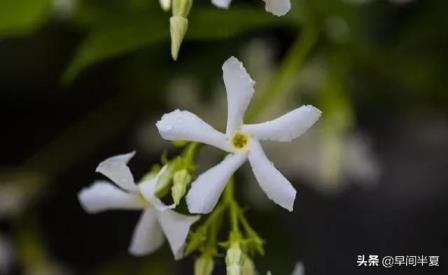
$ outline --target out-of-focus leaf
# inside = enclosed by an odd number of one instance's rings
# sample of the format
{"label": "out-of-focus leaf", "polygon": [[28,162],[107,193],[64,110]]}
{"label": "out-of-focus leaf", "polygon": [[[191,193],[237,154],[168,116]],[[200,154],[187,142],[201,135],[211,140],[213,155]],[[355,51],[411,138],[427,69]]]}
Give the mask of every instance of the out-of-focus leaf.
{"label": "out-of-focus leaf", "polygon": [[[115,18],[113,24],[108,24],[103,21],[101,23],[101,27],[96,29],[93,25],[93,30],[87,38],[81,45],[73,60],[63,75],[64,82],[71,81],[83,70],[89,66],[98,62],[143,48],[162,41],[168,41],[169,37],[169,27],[168,18],[160,16],[155,17],[148,14],[139,13],[129,17],[122,16]],[[185,40],[199,40],[222,39],[241,34],[259,28],[289,24],[293,23],[290,18],[282,19],[272,16],[262,11],[255,11],[251,9],[234,9],[227,11],[205,8],[207,9],[198,9],[190,14],[190,26]]]}
{"label": "out-of-focus leaf", "polygon": [[117,56],[129,52],[136,50],[144,46],[152,44],[161,41],[169,35],[167,33],[160,31],[162,29],[153,27],[150,22],[141,21],[139,24],[125,24],[111,28],[96,30],[89,35],[79,48],[74,58],[64,73],[63,77],[63,81],[66,82],[73,80],[82,70],[91,65],[100,61]]}
{"label": "out-of-focus leaf", "polygon": [[50,13],[51,5],[50,0],[0,0],[0,36],[11,35],[25,34],[36,29],[47,20]]}
{"label": "out-of-focus leaf", "polygon": [[248,8],[233,8],[229,10],[203,9],[193,12],[190,18],[190,24],[186,40],[187,39],[201,40],[212,39],[222,39],[241,34],[252,30],[283,25],[293,25],[293,20],[289,17],[278,17],[270,15],[263,10],[260,10]]}

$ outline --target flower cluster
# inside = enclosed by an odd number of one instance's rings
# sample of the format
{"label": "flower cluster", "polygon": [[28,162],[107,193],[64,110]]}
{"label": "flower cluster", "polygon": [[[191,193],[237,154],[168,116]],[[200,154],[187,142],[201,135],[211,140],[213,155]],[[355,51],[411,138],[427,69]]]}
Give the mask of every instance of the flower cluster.
{"label": "flower cluster", "polygon": [[[190,187],[186,196],[186,202],[190,213],[206,214],[212,212],[228,182],[232,182],[231,177],[244,162],[248,161],[261,188],[271,201],[292,212],[297,192],[292,185],[274,166],[266,156],[261,145],[262,140],[288,142],[300,136],[318,120],[321,114],[320,110],[310,105],[300,107],[270,121],[253,124],[244,124],[244,114],[254,94],[254,82],[240,61],[231,56],[223,65],[223,78],[227,93],[228,110],[227,115],[227,125],[225,133],[220,132],[189,111],[176,110],[164,115],[156,124],[161,137],[170,141],[186,141],[211,145],[226,152],[227,156],[218,164],[192,180],[193,155],[196,147],[189,147],[186,154],[167,164],[157,172],[145,177],[139,183],[135,183],[134,178],[128,166],[129,160],[134,156],[134,152],[109,158],[99,164],[96,171],[109,178],[115,185],[109,182],[97,181],[91,186],[80,191],[79,199],[84,209],[91,214],[111,209],[134,210],[143,210],[142,215],[135,229],[129,250],[133,255],[143,255],[153,252],[161,246],[166,237],[176,260],[182,258],[190,228],[199,218],[178,213],[173,210]],[[228,249],[226,259],[228,274],[240,274],[242,269],[253,269],[253,263],[246,254],[247,250],[239,232],[235,231],[227,245]],[[231,201],[226,204],[232,209],[233,224],[240,219],[251,236],[251,240],[259,246],[262,242],[250,227],[235,203]],[[196,268],[210,272],[213,268],[212,256],[216,252],[207,252],[197,260]],[[173,204],[167,205],[160,199],[165,196],[156,191],[160,185],[166,186],[169,181],[171,185]],[[220,213],[215,211],[201,227],[206,231],[209,223],[215,222]],[[201,237],[199,243],[207,238]],[[166,175],[171,176],[168,181]]]}

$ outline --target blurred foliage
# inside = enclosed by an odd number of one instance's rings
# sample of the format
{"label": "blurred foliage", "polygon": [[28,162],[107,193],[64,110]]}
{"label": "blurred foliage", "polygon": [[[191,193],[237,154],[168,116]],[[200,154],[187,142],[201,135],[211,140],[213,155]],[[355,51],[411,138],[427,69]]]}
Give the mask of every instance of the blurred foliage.
{"label": "blurred foliage", "polygon": [[2,0],[0,3],[0,36],[11,35],[24,35],[38,28],[43,24],[46,23],[50,15],[51,9],[51,0]]}

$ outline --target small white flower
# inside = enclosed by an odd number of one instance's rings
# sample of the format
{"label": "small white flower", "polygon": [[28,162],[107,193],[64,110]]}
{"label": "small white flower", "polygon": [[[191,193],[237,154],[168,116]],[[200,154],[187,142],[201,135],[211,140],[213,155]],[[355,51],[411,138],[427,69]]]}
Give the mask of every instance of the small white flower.
{"label": "small white flower", "polygon": [[[281,16],[285,15],[289,11],[291,7],[291,3],[290,0],[263,0],[265,3],[265,10],[277,16]],[[212,3],[217,7],[226,9],[229,8],[230,4],[232,0],[212,0]]]}
{"label": "small white flower", "polygon": [[314,124],[320,117],[321,111],[310,105],[303,106],[287,113],[282,116],[267,122],[255,124],[243,124],[244,113],[254,93],[254,83],[241,62],[234,57],[230,57],[223,65],[223,77],[227,92],[228,110],[227,119],[227,129],[225,134],[219,132],[191,112],[176,110],[163,116],[156,124],[161,136],[167,140],[184,140],[204,143],[214,146],[230,153],[222,162],[199,176],[192,184],[191,188],[186,198],[190,213],[208,213],[214,208],[230,176],[248,159],[259,185],[269,198],[282,207],[292,211],[296,192],[291,184],[273,165],[266,156],[258,140],[290,141],[300,136]]}
{"label": "small white flower", "polygon": [[166,167],[161,170],[156,177],[136,184],[127,163],[134,156],[135,152],[116,156],[107,159],[99,164],[96,171],[103,174],[119,186],[117,187],[109,182],[101,181],[94,182],[91,186],[80,191],[78,197],[84,209],[89,213],[97,213],[103,211],[112,209],[131,210],[143,210],[143,213],[137,225],[129,248],[129,252],[134,255],[143,255],[151,253],[158,249],[164,243],[164,235],[167,239],[176,260],[182,257],[184,245],[191,225],[199,219],[199,216],[188,216],[180,214],[171,210],[175,205],[166,205],[159,199],[155,196],[156,185],[159,177],[165,171]]}

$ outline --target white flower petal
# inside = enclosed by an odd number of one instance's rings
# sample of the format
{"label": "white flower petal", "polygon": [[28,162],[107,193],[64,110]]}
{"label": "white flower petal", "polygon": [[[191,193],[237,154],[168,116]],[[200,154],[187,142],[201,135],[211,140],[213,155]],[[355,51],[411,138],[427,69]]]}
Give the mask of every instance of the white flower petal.
{"label": "white flower petal", "polygon": [[95,213],[100,212],[105,210],[120,209],[130,210],[135,209],[142,209],[144,206],[142,202],[140,202],[134,194],[128,193],[120,189],[112,184],[108,182],[102,181],[98,181],[93,183],[90,187],[84,188],[78,193],[78,198],[82,206],[86,212],[91,213]]}
{"label": "white flower petal", "polygon": [[296,191],[289,181],[282,175],[266,157],[262,148],[258,141],[252,140],[251,148],[249,154],[249,161],[255,176],[261,188],[271,200],[289,211],[293,211],[293,207],[296,194]]}
{"label": "white flower petal", "polygon": [[96,171],[104,175],[122,188],[128,191],[137,191],[137,188],[134,182],[133,176],[127,164],[131,158],[135,155],[135,151],[127,154],[118,155],[107,159],[103,161],[97,166]]}
{"label": "white flower petal", "polygon": [[164,241],[164,236],[161,228],[157,218],[157,213],[155,209],[149,208],[143,212],[134,231],[131,243],[129,249],[130,253],[136,256],[140,256],[148,254],[153,252],[160,248]]}
{"label": "white flower petal", "polygon": [[282,16],[286,14],[290,10],[291,6],[290,0],[263,0],[265,3],[265,7],[266,11],[270,12],[275,15],[278,16]]}
{"label": "white flower petal", "polygon": [[194,114],[190,112],[186,111],[175,110],[175,111],[165,114],[156,124],[160,134],[165,140],[180,140],[200,142],[211,145],[226,151],[230,151],[231,147],[225,135],[219,132]]}
{"label": "white flower petal", "polygon": [[228,109],[228,116],[226,133],[229,135],[235,131],[240,129],[243,123],[244,114],[254,93],[254,89],[255,81],[251,79],[250,75],[249,75],[241,62],[236,57],[231,57],[226,60],[222,67],[223,73],[223,77],[227,93]]}
{"label": "white flower petal", "polygon": [[186,239],[188,235],[191,225],[197,221],[201,216],[189,216],[180,214],[171,210],[167,210],[162,212],[158,212],[158,218],[161,226],[170,245],[172,251],[176,260],[180,259],[183,255],[183,251],[185,244]]}
{"label": "white flower petal", "polygon": [[203,173],[193,182],[189,191],[186,197],[188,208],[190,213],[201,213],[205,214],[210,212],[216,204],[226,184],[230,177],[243,163],[247,158],[247,152],[241,152],[243,153],[229,154],[222,162]]}
{"label": "white flower petal", "polygon": [[228,9],[227,8],[230,6],[231,0],[212,0],[212,2],[216,7]]}
{"label": "white flower petal", "polygon": [[290,141],[298,137],[308,130],[321,116],[321,111],[318,109],[310,105],[304,105],[273,120],[262,123],[244,125],[242,130],[249,133],[258,139],[264,140],[283,141]]}
{"label": "white flower petal", "polygon": [[157,210],[162,211],[166,210],[167,209],[171,209],[175,207],[175,204],[170,205],[166,205],[157,197],[155,193],[156,191],[156,186],[158,181],[160,177],[166,170],[168,166],[166,164],[159,172],[156,177],[153,178],[149,180],[143,182],[139,184],[139,188],[141,193],[145,199],[149,201]]}

